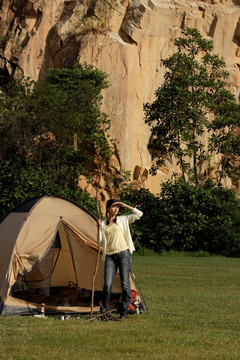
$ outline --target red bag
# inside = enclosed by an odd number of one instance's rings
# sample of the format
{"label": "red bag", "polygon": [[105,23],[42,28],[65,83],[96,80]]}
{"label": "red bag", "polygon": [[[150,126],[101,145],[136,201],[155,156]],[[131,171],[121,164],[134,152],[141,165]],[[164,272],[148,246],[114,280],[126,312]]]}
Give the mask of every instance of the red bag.
{"label": "red bag", "polygon": [[141,302],[141,300],[137,291],[135,290],[131,290],[131,298],[128,310],[130,312],[128,313],[133,313],[138,312],[136,313],[140,312],[138,310],[140,309],[138,309]]}

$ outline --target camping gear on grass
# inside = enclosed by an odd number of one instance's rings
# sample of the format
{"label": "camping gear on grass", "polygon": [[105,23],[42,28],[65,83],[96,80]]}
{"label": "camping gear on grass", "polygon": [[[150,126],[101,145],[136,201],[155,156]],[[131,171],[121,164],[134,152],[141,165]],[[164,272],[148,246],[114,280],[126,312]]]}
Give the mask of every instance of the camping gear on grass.
{"label": "camping gear on grass", "polygon": [[[92,281],[95,269],[96,258],[98,249],[97,240],[97,219],[86,209],[77,203],[65,198],[45,196],[31,199],[25,202],[6,216],[0,225],[0,315],[12,315],[19,314],[26,315],[38,313],[39,304],[45,303],[45,313],[74,313],[90,312]],[[94,301],[94,312],[98,312],[103,284],[104,263],[100,262],[95,282]],[[118,298],[121,291],[119,275],[117,275],[112,290],[112,296]],[[135,289],[132,279],[130,279],[131,288]]]}

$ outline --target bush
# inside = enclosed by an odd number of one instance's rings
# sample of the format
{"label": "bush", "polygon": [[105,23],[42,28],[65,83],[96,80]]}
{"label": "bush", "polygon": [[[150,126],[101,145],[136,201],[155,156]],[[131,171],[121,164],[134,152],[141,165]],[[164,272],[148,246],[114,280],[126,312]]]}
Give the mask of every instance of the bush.
{"label": "bush", "polygon": [[159,208],[160,200],[159,196],[153,194],[147,189],[143,189],[143,188],[136,192],[131,190],[130,186],[129,188],[124,189],[121,195],[123,201],[130,204],[135,204],[142,212],[143,210],[144,216],[140,220],[130,225],[131,229],[131,233],[133,234],[134,242],[136,248],[139,252],[143,253],[145,248],[157,250],[156,244],[159,237],[158,235],[158,231],[156,228],[156,223],[159,219]]}
{"label": "bush", "polygon": [[34,163],[30,161],[17,160],[11,163],[1,163],[0,172],[0,221],[12,210],[24,201],[32,197],[43,196],[62,196],[75,201],[85,207],[94,214],[97,215],[95,199],[90,197],[88,194],[80,189],[71,177],[69,177],[68,169],[52,172],[51,176],[47,173],[42,172]]}
{"label": "bush", "polygon": [[123,193],[124,200],[136,204],[144,212],[144,216],[137,222],[132,225],[132,232],[138,248],[147,247],[153,249],[158,252],[174,250],[175,251],[200,251],[212,254],[219,254],[229,256],[240,256],[240,201],[232,190],[221,187],[216,187],[211,181],[207,181],[200,187],[177,180],[164,183],[162,186],[160,195],[152,195],[148,189],[141,189],[137,192],[133,192],[129,189]]}

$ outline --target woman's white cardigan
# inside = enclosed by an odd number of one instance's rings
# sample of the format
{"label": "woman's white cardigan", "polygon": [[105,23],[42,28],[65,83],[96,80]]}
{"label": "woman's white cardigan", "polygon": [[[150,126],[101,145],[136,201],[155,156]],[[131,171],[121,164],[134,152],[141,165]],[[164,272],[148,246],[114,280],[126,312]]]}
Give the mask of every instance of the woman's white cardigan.
{"label": "woman's white cardigan", "polygon": [[[136,208],[134,208],[132,212],[132,214],[127,215],[123,215],[117,216],[117,218],[116,222],[120,227],[122,231],[127,243],[129,247],[129,250],[131,254],[135,249],[132,239],[130,231],[129,224],[135,222],[135,219],[136,220],[140,219],[143,214],[142,211],[141,211]],[[103,247],[102,259],[103,261],[105,260],[106,250],[106,241],[105,232],[106,220],[102,220],[102,225],[100,231],[100,243]]]}

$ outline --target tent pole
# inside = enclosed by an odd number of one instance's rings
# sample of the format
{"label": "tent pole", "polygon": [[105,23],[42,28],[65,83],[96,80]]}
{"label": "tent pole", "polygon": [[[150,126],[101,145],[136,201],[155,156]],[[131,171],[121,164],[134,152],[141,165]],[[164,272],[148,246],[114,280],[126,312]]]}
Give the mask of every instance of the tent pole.
{"label": "tent pole", "polygon": [[[98,249],[96,263],[95,271],[93,276],[92,283],[92,289],[91,308],[91,320],[92,318],[94,303],[94,297],[95,285],[95,281],[98,270],[100,254],[100,227],[98,223],[97,225],[97,239]],[[97,206],[98,219],[101,219],[101,214],[99,201],[98,199],[98,195],[101,177],[102,175],[102,162],[100,163],[100,167],[98,183],[96,190],[96,208]]]}

